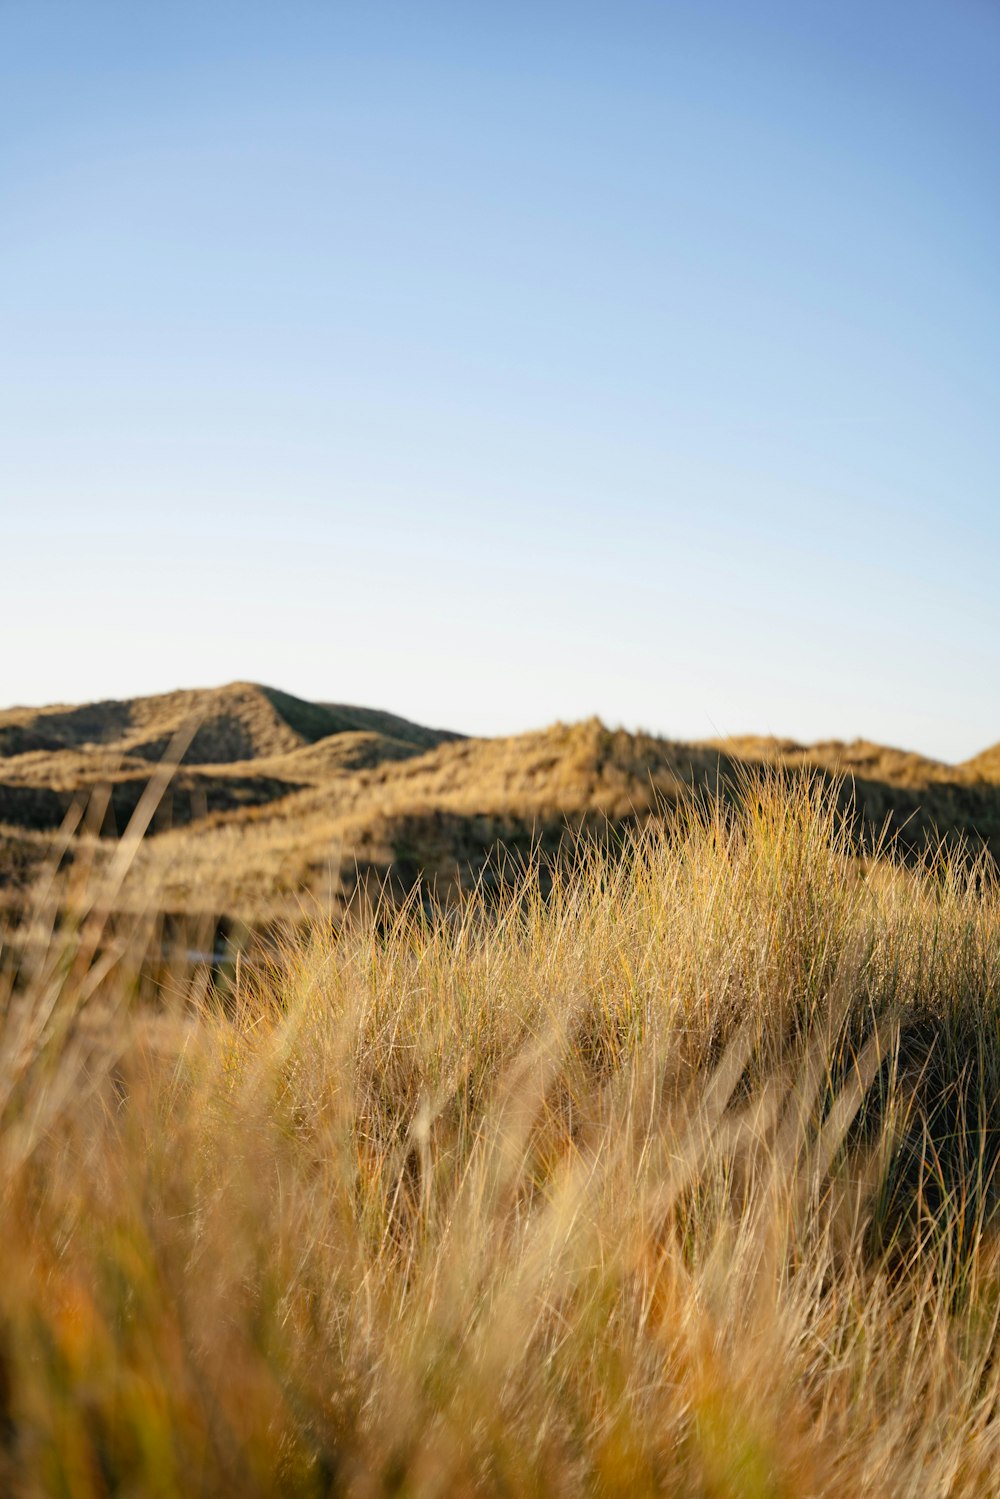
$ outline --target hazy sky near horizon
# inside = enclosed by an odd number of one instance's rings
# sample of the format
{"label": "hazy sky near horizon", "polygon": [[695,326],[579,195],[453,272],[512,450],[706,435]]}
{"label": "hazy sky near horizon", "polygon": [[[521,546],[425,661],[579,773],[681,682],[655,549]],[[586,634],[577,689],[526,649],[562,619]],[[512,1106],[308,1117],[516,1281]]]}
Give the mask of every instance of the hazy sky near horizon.
{"label": "hazy sky near horizon", "polygon": [[638,3],[119,3],[0,0],[0,704],[84,700],[251,678],[316,698],[363,703],[473,732],[503,732],[589,714],[679,737],[746,732],[873,738],[960,760],[1000,738],[1000,7],[986,0],[756,0]]}

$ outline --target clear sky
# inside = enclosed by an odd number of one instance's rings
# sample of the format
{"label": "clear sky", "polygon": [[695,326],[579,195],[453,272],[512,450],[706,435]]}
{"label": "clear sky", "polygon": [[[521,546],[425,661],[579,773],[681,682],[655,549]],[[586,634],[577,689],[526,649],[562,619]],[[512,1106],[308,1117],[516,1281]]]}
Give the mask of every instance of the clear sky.
{"label": "clear sky", "polygon": [[732,0],[492,3],[170,0],[0,0],[0,703],[72,701],[250,678],[320,699],[361,702],[474,732],[503,732],[591,714],[679,737],[745,732],[875,738],[958,760],[1000,739],[1000,9],[994,0]]}

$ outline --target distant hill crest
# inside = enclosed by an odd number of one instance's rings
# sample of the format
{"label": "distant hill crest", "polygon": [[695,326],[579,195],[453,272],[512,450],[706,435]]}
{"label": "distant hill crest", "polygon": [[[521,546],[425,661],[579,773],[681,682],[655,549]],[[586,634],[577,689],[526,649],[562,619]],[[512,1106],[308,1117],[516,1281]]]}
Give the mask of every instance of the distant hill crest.
{"label": "distant hill crest", "polygon": [[380,734],[422,750],[459,737],[450,731],[432,729],[387,712],[347,705],[310,702],[273,688],[249,682],[234,682],[218,688],[188,689],[128,700],[108,700],[82,705],[0,711],[0,758],[31,753],[85,752],[113,746],[133,759],[160,761],[175,736],[194,721],[197,727],[183,758],[189,764],[229,764],[283,755],[336,734],[363,732]]}

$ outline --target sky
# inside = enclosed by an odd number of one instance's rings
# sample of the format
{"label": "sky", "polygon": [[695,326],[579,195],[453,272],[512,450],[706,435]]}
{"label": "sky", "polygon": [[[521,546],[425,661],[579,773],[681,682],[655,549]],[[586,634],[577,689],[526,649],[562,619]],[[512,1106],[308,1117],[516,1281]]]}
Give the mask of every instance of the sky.
{"label": "sky", "polygon": [[70,702],[251,679],[319,700],[353,702],[476,733],[505,733],[590,716],[683,739],[742,733],[874,739],[957,761],[1000,739],[1000,7],[991,0],[697,0],[464,3],[0,0],[0,704]]}

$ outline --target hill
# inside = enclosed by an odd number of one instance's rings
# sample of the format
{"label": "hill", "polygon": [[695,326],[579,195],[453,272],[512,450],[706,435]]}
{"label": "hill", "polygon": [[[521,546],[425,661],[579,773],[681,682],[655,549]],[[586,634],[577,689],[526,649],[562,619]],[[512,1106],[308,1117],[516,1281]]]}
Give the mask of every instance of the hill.
{"label": "hill", "polygon": [[364,889],[385,884],[403,892],[421,880],[438,886],[501,878],[500,852],[555,854],[568,831],[588,827],[605,834],[656,815],[692,787],[719,785],[735,792],[750,770],[762,764],[847,778],[841,799],[852,800],[859,829],[891,828],[913,853],[942,838],[986,846],[1000,857],[1000,745],[957,767],[863,741],[813,744],[754,737],[690,744],[609,729],[596,719],[505,738],[475,740],[372,709],[308,701],[252,683],[74,706],[0,712],[0,906],[16,913],[39,870],[54,855],[64,821],[78,809],[84,814],[63,862],[106,860],[165,755],[180,762],[136,856],[122,901],[176,912],[226,914],[253,922],[296,910],[312,896],[336,912]]}
{"label": "hill", "polygon": [[424,749],[458,736],[417,725],[395,715],[351,706],[309,702],[265,686],[239,682],[216,689],[185,690],[124,701],[111,700],[78,706],[55,706],[38,709],[15,708],[0,712],[0,757],[19,757],[26,754],[90,753],[113,746],[132,762],[161,761],[173,737],[190,726],[194,734],[182,755],[183,763],[217,765],[281,755],[331,736],[354,732],[371,733]]}

